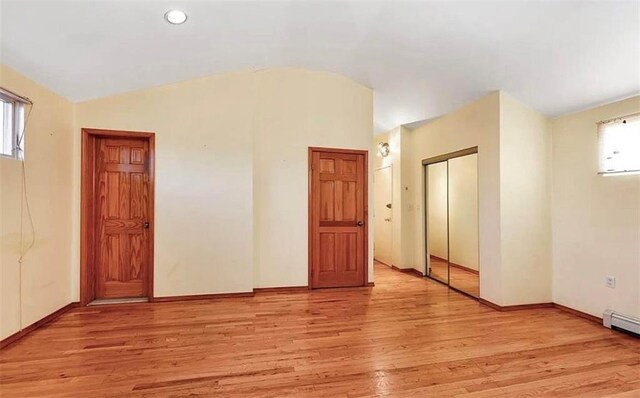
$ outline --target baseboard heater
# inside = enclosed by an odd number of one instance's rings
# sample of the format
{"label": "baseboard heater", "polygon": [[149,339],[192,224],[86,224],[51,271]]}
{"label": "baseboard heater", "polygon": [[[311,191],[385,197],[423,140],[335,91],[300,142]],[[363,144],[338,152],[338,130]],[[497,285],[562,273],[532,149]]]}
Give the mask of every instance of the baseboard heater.
{"label": "baseboard heater", "polygon": [[626,332],[635,336],[636,337],[640,337],[640,319],[635,318],[615,312],[611,310],[606,310],[603,314],[603,325],[608,328],[612,329]]}

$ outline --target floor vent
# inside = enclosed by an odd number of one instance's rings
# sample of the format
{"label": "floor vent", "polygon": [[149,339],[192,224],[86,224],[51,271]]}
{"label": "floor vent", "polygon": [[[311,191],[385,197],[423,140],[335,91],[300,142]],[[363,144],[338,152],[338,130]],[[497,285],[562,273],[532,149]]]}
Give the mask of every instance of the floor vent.
{"label": "floor vent", "polygon": [[603,314],[603,324],[605,327],[629,333],[637,337],[640,337],[640,319],[638,319],[612,311],[613,310],[606,310]]}

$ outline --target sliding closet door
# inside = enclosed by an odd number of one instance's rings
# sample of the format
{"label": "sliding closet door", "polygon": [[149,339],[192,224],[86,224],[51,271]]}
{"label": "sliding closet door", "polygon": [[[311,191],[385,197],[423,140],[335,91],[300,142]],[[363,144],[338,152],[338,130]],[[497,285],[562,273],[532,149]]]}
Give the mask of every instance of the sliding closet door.
{"label": "sliding closet door", "polygon": [[457,290],[475,297],[479,297],[478,195],[477,147],[431,158],[423,161],[425,168],[425,213],[427,276],[444,283]]}
{"label": "sliding closet door", "polygon": [[448,159],[448,212],[449,246],[450,286],[469,294],[477,297],[479,293],[478,230],[478,199],[477,154]]}
{"label": "sliding closet door", "polygon": [[429,266],[428,275],[433,278],[445,283],[449,283],[448,250],[448,231],[447,208],[448,204],[447,193],[447,161],[428,165],[426,174],[427,198],[427,239],[428,261]]}

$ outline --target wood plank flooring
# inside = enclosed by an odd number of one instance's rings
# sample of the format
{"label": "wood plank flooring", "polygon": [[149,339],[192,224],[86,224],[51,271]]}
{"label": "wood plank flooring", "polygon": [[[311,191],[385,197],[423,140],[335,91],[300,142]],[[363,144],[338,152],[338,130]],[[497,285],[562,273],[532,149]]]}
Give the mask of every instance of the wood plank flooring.
{"label": "wood plank flooring", "polygon": [[448,278],[450,278],[450,285],[475,297],[479,297],[479,275],[477,274],[454,266],[450,267],[446,261],[431,259],[431,276],[445,283],[447,283]]}
{"label": "wood plank flooring", "polygon": [[367,288],[258,294],[253,297],[148,304],[144,303],[78,308],[0,352],[0,397],[13,397],[359,397],[376,396],[383,397],[640,397],[640,341],[553,308],[499,313],[440,284],[400,273],[381,265],[376,267],[376,287]]}

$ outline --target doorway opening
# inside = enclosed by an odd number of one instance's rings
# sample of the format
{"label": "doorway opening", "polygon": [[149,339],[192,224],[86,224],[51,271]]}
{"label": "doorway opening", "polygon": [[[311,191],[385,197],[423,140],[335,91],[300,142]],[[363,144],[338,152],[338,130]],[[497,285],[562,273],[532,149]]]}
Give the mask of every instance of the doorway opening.
{"label": "doorway opening", "polygon": [[478,151],[476,147],[428,159],[423,161],[425,190],[425,223],[426,273],[427,277],[445,284],[458,291],[477,298],[480,294],[480,279],[478,217],[478,174],[477,165]]}
{"label": "doorway opening", "polygon": [[392,211],[393,203],[392,186],[393,182],[392,171],[392,165],[379,168],[374,171],[374,212],[373,216],[374,220],[374,260],[379,262],[388,266],[392,266],[393,235],[392,230],[393,226]]}
{"label": "doorway opening", "polygon": [[82,306],[96,301],[117,302],[145,299],[153,301],[154,186],[155,133],[89,129],[83,128],[82,134],[81,203],[81,245],[80,300]]}

